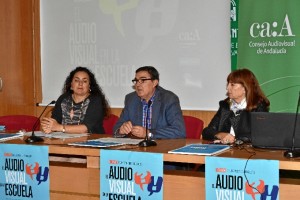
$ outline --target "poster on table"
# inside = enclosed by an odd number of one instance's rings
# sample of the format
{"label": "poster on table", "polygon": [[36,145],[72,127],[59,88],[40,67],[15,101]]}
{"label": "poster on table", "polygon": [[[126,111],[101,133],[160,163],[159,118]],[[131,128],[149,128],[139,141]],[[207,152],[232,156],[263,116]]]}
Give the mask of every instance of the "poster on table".
{"label": "poster on table", "polygon": [[1,199],[6,200],[24,200],[28,199],[33,200],[50,200],[49,183],[49,170],[48,147],[46,146],[18,145],[14,144],[0,144],[0,150],[1,154],[0,159],[1,166],[0,173],[0,195]]}
{"label": "poster on table", "polygon": [[214,157],[206,157],[205,162],[205,171],[206,199],[225,200],[245,200],[266,199],[279,200],[279,162],[272,160],[254,160],[226,158]]}
{"label": "poster on table", "polygon": [[137,200],[156,200],[163,199],[163,155],[156,153],[132,152],[128,151],[110,150],[101,150],[100,155],[100,199],[103,200],[126,199]]}

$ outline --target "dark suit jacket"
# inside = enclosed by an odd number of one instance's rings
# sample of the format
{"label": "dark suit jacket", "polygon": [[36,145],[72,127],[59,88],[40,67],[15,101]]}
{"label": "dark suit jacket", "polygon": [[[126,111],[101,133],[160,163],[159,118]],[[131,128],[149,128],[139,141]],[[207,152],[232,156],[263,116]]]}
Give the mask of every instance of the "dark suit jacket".
{"label": "dark suit jacket", "polygon": [[[179,98],[175,94],[170,91],[166,90],[159,86],[156,89],[156,93],[154,99],[152,107],[151,132],[153,134],[153,138],[163,139],[164,138],[186,138],[185,127],[182,112],[180,105]],[[143,120],[143,109],[141,99],[137,95],[135,91],[125,96],[125,106],[122,112],[118,121],[114,127],[114,136],[122,136],[118,134],[118,130],[123,123],[127,121],[131,121],[134,126],[143,126],[142,118]]]}
{"label": "dark suit jacket", "polygon": [[[215,135],[220,132],[225,132],[229,133],[231,128],[231,125],[234,129],[235,133],[235,137],[236,139],[240,139],[247,142],[251,140],[250,116],[250,112],[245,110],[239,111],[236,116],[230,109],[230,106],[228,101],[227,100],[223,100],[219,102],[219,108],[217,112],[207,127],[203,130],[202,134],[202,138],[208,140],[212,140],[216,139]],[[251,112],[268,112],[268,108],[264,102],[258,104],[257,108],[252,110]]]}

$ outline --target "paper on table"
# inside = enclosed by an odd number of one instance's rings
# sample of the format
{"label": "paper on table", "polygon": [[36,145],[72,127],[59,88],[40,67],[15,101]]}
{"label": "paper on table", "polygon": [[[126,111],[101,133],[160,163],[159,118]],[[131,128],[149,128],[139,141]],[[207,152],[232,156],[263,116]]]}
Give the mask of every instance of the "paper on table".
{"label": "paper on table", "polygon": [[105,137],[107,138],[102,138],[96,139],[103,142],[112,142],[126,144],[133,145],[137,145],[144,139],[140,139],[124,138],[117,138]]}
{"label": "paper on table", "polygon": [[86,140],[88,141],[79,142],[69,143],[68,145],[82,146],[95,147],[109,147],[123,145],[122,143],[110,142],[103,142],[96,139],[97,140]]}
{"label": "paper on table", "polygon": [[[34,132],[35,136],[42,137],[50,138],[63,139],[74,138],[88,136],[88,133],[74,134],[73,133],[71,134],[60,132],[55,132],[48,134],[43,133],[45,132],[40,131],[36,131]],[[31,136],[32,134],[32,132],[26,132],[25,135],[27,136]]]}
{"label": "paper on table", "polygon": [[[45,137],[46,134],[44,132],[40,131],[34,131],[34,135],[40,137]],[[31,136],[32,134],[32,132],[23,132],[24,135],[27,136]],[[21,131],[19,132],[22,133]]]}
{"label": "paper on table", "polygon": [[74,134],[75,133],[70,134],[61,132],[53,132],[55,133],[48,134],[47,133],[45,137],[50,138],[64,139],[73,138],[88,136],[89,135],[88,133]]}
{"label": "paper on table", "polygon": [[137,145],[143,140],[141,139],[121,138],[112,138],[109,137],[105,138],[101,138],[90,140],[85,141],[81,142],[69,143],[69,145],[83,146],[96,147],[108,147],[124,145]]}
{"label": "paper on table", "polygon": [[12,133],[0,133],[0,141],[5,141],[18,138],[24,136],[22,134]]}

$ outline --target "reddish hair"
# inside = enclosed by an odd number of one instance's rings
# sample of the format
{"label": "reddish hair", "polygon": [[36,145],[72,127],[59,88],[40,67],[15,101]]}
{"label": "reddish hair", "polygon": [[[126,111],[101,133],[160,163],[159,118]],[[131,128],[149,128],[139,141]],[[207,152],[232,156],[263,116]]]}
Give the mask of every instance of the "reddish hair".
{"label": "reddish hair", "polygon": [[233,71],[228,75],[227,80],[227,84],[231,83],[230,82],[234,83],[238,83],[240,84],[245,88],[246,94],[247,107],[246,110],[250,111],[257,108],[258,103],[264,102],[268,108],[270,104],[270,103],[266,96],[264,94],[262,90],[259,85],[258,81],[253,73],[248,69],[243,68],[245,69],[240,69]]}

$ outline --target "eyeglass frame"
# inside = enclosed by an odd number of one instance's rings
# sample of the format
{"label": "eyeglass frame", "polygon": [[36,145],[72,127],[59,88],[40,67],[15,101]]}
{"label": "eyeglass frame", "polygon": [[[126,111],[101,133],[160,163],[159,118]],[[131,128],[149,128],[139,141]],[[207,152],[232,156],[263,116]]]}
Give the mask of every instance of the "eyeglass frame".
{"label": "eyeglass frame", "polygon": [[137,83],[143,84],[145,81],[150,80],[155,80],[152,78],[142,78],[140,79],[133,79],[132,82],[135,86]]}

